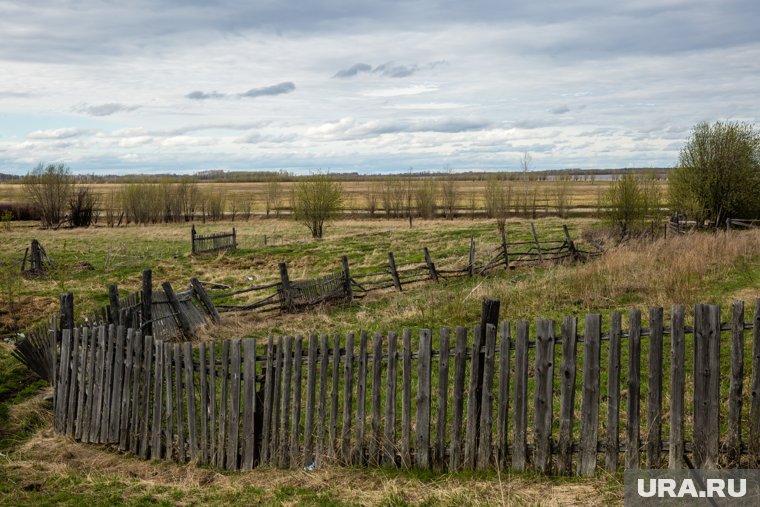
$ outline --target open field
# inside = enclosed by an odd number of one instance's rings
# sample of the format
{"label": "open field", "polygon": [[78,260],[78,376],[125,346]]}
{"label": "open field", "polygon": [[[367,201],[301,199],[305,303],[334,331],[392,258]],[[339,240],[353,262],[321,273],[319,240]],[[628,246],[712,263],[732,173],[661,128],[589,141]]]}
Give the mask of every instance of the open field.
{"label": "open field", "polygon": [[[76,444],[52,433],[38,386],[18,364],[4,368],[3,385],[13,385],[18,395],[0,397],[0,427],[5,428],[0,451],[0,500],[4,504],[108,503],[221,504],[244,501],[255,504],[390,505],[601,504],[622,504],[622,475],[601,475],[593,479],[543,477],[533,474],[498,476],[495,472],[445,474],[329,467],[310,474],[269,469],[240,474],[190,466],[146,462],[95,447]],[[349,305],[325,305],[300,313],[284,315],[226,314],[226,322],[205,334],[208,339],[287,333],[329,332],[471,325],[478,321],[482,296],[501,298],[501,318],[512,320],[541,317],[559,320],[565,315],[599,311],[607,319],[611,310],[662,305],[668,311],[670,304],[716,303],[726,308],[735,299],[754,300],[760,280],[760,231],[688,235],[655,242],[634,242],[611,248],[605,256],[583,265],[547,266],[529,270],[499,271],[487,278],[478,277],[419,284],[403,292],[381,291]],[[166,225],[112,229],[41,231],[31,224],[14,224],[10,232],[1,232],[0,256],[18,259],[33,237],[39,240],[59,266],[49,279],[21,280],[17,293],[23,306],[17,311],[24,321],[41,319],[57,310],[57,294],[63,289],[74,290],[77,308],[83,310],[106,303],[106,284],[116,283],[126,292],[138,290],[142,268],[153,268],[154,283],[184,284],[191,275],[240,288],[277,279],[277,262],[286,261],[294,280],[339,270],[341,255],[348,255],[354,273],[384,264],[388,250],[394,250],[397,260],[421,260],[421,246],[429,246],[433,258],[466,259],[470,237],[474,237],[479,252],[499,245],[495,223],[486,220],[416,221],[412,230],[404,220],[340,221],[331,226],[324,241],[312,240],[301,226],[287,220],[254,220],[237,224],[240,249],[234,252],[195,258],[190,256],[189,227]],[[538,235],[543,238],[561,238],[561,219],[537,220]],[[510,240],[525,240],[531,236],[528,222],[516,220],[508,223]],[[600,226],[587,218],[567,221],[574,239]],[[229,230],[230,222],[204,226],[202,232]],[[263,236],[288,238],[286,244],[263,245]],[[3,346],[0,357],[9,366],[14,362]],[[4,325],[12,324],[11,315],[3,314]]]}

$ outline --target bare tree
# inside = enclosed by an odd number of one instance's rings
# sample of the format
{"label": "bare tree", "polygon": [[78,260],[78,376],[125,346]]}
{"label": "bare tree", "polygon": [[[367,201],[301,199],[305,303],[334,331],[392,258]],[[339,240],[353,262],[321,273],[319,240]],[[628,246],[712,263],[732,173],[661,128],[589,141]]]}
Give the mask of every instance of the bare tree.
{"label": "bare tree", "polygon": [[322,238],[323,236],[325,222],[333,218],[340,209],[343,199],[343,190],[341,184],[325,174],[317,174],[301,180],[296,185],[294,191],[294,215],[296,220],[303,223],[311,232],[314,238]]}
{"label": "bare tree", "polygon": [[433,179],[427,178],[417,183],[414,189],[414,199],[418,216],[425,219],[429,219],[434,218],[436,210],[437,181]]}
{"label": "bare tree", "polygon": [[446,176],[442,179],[441,188],[441,203],[446,219],[453,220],[455,214],[458,201],[458,190],[456,185],[456,181],[451,170],[448,168]]}
{"label": "bare tree", "polygon": [[87,186],[81,186],[71,193],[69,204],[69,222],[74,227],[87,227],[91,225],[96,217],[97,209],[97,199],[91,187]]}
{"label": "bare tree", "polygon": [[68,167],[61,163],[44,165],[40,164],[30,171],[23,180],[24,190],[31,203],[40,210],[41,221],[43,227],[57,227],[64,221],[67,207],[74,190],[74,179]]}
{"label": "bare tree", "polygon": [[277,217],[279,216],[281,204],[281,186],[279,181],[275,179],[277,177],[273,177],[266,183],[265,192],[265,204],[266,216],[270,217],[270,212],[274,211]]}

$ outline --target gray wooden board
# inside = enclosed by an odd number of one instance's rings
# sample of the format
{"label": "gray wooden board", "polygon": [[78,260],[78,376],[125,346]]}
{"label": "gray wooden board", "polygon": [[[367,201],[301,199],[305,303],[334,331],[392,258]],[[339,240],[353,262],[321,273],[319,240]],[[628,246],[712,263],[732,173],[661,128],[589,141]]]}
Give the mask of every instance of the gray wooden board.
{"label": "gray wooden board", "polygon": [[497,466],[500,470],[506,466],[508,455],[508,425],[509,403],[510,369],[510,347],[511,339],[509,322],[501,322],[499,358],[499,376],[497,426]]}
{"label": "gray wooden board", "polygon": [[518,321],[516,325],[515,360],[514,425],[514,438],[512,460],[512,468],[519,471],[525,470],[527,465],[527,402],[528,358],[528,343],[529,325],[527,321]]}
{"label": "gray wooden board", "polygon": [[639,309],[631,309],[629,316],[628,358],[629,362],[627,386],[628,393],[627,404],[627,415],[628,419],[626,427],[627,439],[627,444],[625,458],[625,469],[639,469],[640,465],[639,449],[640,445],[640,363],[641,315]]}
{"label": "gray wooden board", "polygon": [[440,471],[445,470],[446,446],[447,441],[446,437],[448,402],[448,387],[450,354],[449,350],[450,342],[450,332],[449,328],[445,327],[440,330],[439,344],[438,389],[437,397],[436,426],[436,435],[434,449],[434,464],[436,469]]}
{"label": "gray wooden board", "polygon": [[478,372],[481,366],[480,361],[481,356],[480,351],[482,347],[481,338],[481,329],[479,324],[475,328],[473,336],[473,349],[469,383],[467,409],[465,438],[464,453],[464,467],[471,470],[475,468],[477,457],[477,420],[478,414],[477,410],[478,404],[477,396]]}
{"label": "gray wooden board", "polygon": [[727,445],[728,449],[727,464],[731,469],[740,467],[741,449],[741,428],[742,398],[744,370],[744,303],[736,300],[732,305],[731,334],[731,372],[729,390],[729,403],[727,435]]}
{"label": "gray wooden board", "polygon": [[397,385],[397,337],[396,333],[392,331],[388,333],[388,368],[386,380],[386,395],[385,400],[384,423],[383,464],[387,466],[395,465],[396,447],[396,409],[397,397],[396,393]]}
{"label": "gray wooden board", "polygon": [[646,448],[647,468],[659,468],[661,459],[662,393],[663,343],[663,311],[662,307],[650,308],[649,360],[648,364],[649,372],[649,378],[647,422],[647,443]]}
{"label": "gray wooden board", "polygon": [[551,469],[552,441],[553,375],[555,327],[555,322],[551,320],[538,320],[537,324],[535,366],[534,415],[534,431],[535,453],[534,465],[542,473],[549,474]]}
{"label": "gray wooden board", "polygon": [[147,459],[150,441],[151,389],[151,375],[154,358],[153,357],[154,348],[153,345],[153,338],[147,335],[144,339],[144,359],[141,382],[142,386],[140,404],[139,454],[141,458]]}
{"label": "gray wooden board", "polygon": [[351,443],[351,423],[353,403],[353,371],[354,335],[350,333],[346,335],[346,339],[344,373],[343,420],[341,436],[341,458],[344,463],[348,463],[350,459]]}
{"label": "gray wooden board", "polygon": [[256,378],[256,344],[253,338],[248,338],[243,341],[244,370],[243,375],[244,388],[243,395],[244,412],[242,437],[243,439],[243,456],[241,465],[241,469],[248,470],[253,468],[254,462],[255,434],[255,410],[256,394],[255,390]]}
{"label": "gray wooden board", "polygon": [[226,463],[226,468],[230,470],[237,470],[239,466],[239,451],[238,447],[239,441],[240,394],[241,354],[241,343],[240,339],[233,339],[231,342],[230,366],[229,379],[230,386],[229,391],[230,399],[227,436]]}
{"label": "gray wooden board", "polygon": [[618,469],[619,459],[619,421],[620,399],[620,373],[622,322],[622,315],[618,312],[612,312],[611,317],[608,358],[607,400],[608,404],[607,423],[607,435],[605,449],[605,465],[607,470],[614,473]]}
{"label": "gray wooden board", "polygon": [[464,403],[464,392],[466,361],[466,351],[467,329],[459,325],[456,329],[456,344],[454,370],[453,397],[451,431],[451,443],[449,461],[449,471],[452,472],[459,470],[462,461],[462,423]]}
{"label": "gray wooden board", "polygon": [[427,469],[431,467],[430,456],[430,422],[431,400],[431,362],[432,340],[430,330],[422,329],[420,333],[418,360],[418,390],[416,400],[415,455],[416,460],[415,465],[419,468]]}
{"label": "gray wooden board", "polygon": [[382,363],[382,333],[376,332],[373,337],[372,384],[372,388],[371,405],[372,409],[371,420],[371,434],[369,444],[369,463],[374,466],[380,465],[381,422],[381,405]]}
{"label": "gray wooden board", "polygon": [[403,342],[402,387],[401,442],[401,460],[402,466],[409,468],[412,466],[411,459],[411,385],[412,363],[411,357],[412,353],[411,348],[411,333],[408,329],[404,329],[402,335]]}
{"label": "gray wooden board", "polygon": [[365,437],[364,432],[365,428],[366,408],[366,394],[367,372],[368,353],[367,342],[368,340],[367,333],[363,331],[360,335],[357,380],[357,407],[355,448],[352,458],[352,464],[360,465],[364,463],[364,449]]}
{"label": "gray wooden board", "polygon": [[684,462],[684,399],[685,377],[685,353],[684,318],[685,308],[681,305],[673,305],[671,313],[671,364],[670,377],[671,381],[670,396],[670,413],[669,468],[675,470],[683,469]]}
{"label": "gray wooden board", "polygon": [[600,392],[600,349],[601,327],[601,316],[597,314],[586,314],[584,338],[584,356],[583,389],[581,408],[581,419],[578,464],[578,474],[582,476],[589,476],[595,473],[597,461],[598,419]]}
{"label": "gray wooden board", "polygon": [[491,463],[492,453],[492,423],[493,401],[493,385],[495,366],[495,355],[496,327],[491,324],[486,324],[485,343],[485,349],[483,369],[483,382],[481,390],[480,417],[478,445],[477,468],[483,470],[489,467]]}
{"label": "gray wooden board", "polygon": [[289,448],[290,458],[290,466],[293,468],[300,464],[300,430],[301,426],[302,370],[303,348],[303,337],[299,335],[295,339],[293,381],[292,420]]}
{"label": "gray wooden board", "polygon": [[304,430],[304,445],[303,462],[308,468],[314,461],[314,411],[316,392],[317,357],[318,341],[318,336],[312,333],[309,337],[307,364],[307,376],[306,399]]}
{"label": "gray wooden board", "polygon": [[284,342],[283,365],[283,377],[282,396],[281,411],[282,417],[280,431],[279,447],[278,451],[279,461],[279,467],[284,468],[289,468],[289,442],[290,420],[290,409],[293,357],[292,351],[293,343],[293,338],[287,335]]}

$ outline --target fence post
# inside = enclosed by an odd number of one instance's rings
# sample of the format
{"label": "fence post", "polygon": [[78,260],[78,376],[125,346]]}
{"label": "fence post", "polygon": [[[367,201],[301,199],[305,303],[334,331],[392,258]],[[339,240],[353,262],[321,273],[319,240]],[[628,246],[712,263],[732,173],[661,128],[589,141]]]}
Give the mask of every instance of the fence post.
{"label": "fence post", "polygon": [[74,328],[74,301],[72,292],[63,292],[60,297],[61,316],[60,321],[60,328],[61,330]]}
{"label": "fence post", "polygon": [[578,259],[579,255],[575,245],[570,236],[567,225],[563,223],[563,230],[565,237],[566,242],[571,253],[574,259]]}
{"label": "fence post", "polygon": [[191,233],[191,253],[194,255],[196,252],[195,244],[195,240],[196,232],[194,224],[192,224]]}
{"label": "fence post", "polygon": [[189,320],[187,316],[183,311],[181,307],[178,299],[170,283],[165,281],[162,285],[176,318],[183,335],[191,340],[194,334]]}
{"label": "fence post", "polygon": [[290,282],[286,263],[282,262],[283,263],[279,263],[279,268],[281,280],[282,287],[281,292],[282,297],[281,300],[281,307],[285,309],[289,309],[292,307],[291,290]]}
{"label": "fence post", "polygon": [[469,271],[469,275],[470,277],[474,276],[475,251],[475,243],[474,238],[471,237],[470,245],[469,260],[469,265],[468,267]]}
{"label": "fence post", "polygon": [[[486,340],[487,336],[486,334],[488,325],[493,325],[495,329],[498,325],[500,306],[500,300],[484,297],[482,303],[480,329],[480,342],[481,346],[485,346],[487,342]],[[484,374],[485,352],[480,350],[476,351],[474,349],[473,354],[478,353],[479,357],[477,372],[477,379],[475,399],[476,405],[475,421],[476,427],[475,435],[478,440],[481,432],[480,423],[481,416],[482,396]],[[479,442],[476,448],[479,448]]]}
{"label": "fence post", "polygon": [[34,274],[41,273],[43,272],[43,268],[41,256],[41,249],[38,240],[33,239],[31,245],[31,261],[30,272]]}
{"label": "fence post", "polygon": [[191,278],[191,283],[193,290],[207,310],[212,318],[213,322],[218,323],[220,320],[220,316],[213,303],[202,284],[201,284],[196,277]]}
{"label": "fence post", "polygon": [[236,235],[236,228],[234,227],[232,228],[232,232],[233,246],[232,244],[233,249],[235,249],[237,248]]}
{"label": "fence post", "polygon": [[344,276],[345,292],[349,302],[353,301],[353,293],[350,272],[349,267],[348,256],[341,256],[342,266]]}
{"label": "fence post", "polygon": [[152,316],[152,269],[147,269],[143,271],[142,278],[142,321],[141,325],[143,332],[147,335],[153,335]]}
{"label": "fence post", "polygon": [[119,301],[118,288],[116,284],[112,284],[108,286],[109,295],[109,299],[111,318],[111,323],[122,324],[120,320],[120,305]]}
{"label": "fence post", "polygon": [[402,288],[398,274],[395,261],[394,255],[392,251],[389,251],[388,254],[389,266],[394,285],[398,291],[402,291]]}
{"label": "fence post", "polygon": [[434,264],[430,256],[429,251],[427,247],[423,247],[425,261],[430,272],[431,277],[433,281],[438,282],[438,275]]}
{"label": "fence post", "polygon": [[505,269],[509,268],[508,245],[506,237],[506,225],[500,229],[501,240],[504,257]]}
{"label": "fence post", "polygon": [[536,246],[540,262],[541,261],[543,261],[543,253],[542,255],[540,244],[537,235],[535,227],[535,223],[531,222],[531,227],[535,245]]}

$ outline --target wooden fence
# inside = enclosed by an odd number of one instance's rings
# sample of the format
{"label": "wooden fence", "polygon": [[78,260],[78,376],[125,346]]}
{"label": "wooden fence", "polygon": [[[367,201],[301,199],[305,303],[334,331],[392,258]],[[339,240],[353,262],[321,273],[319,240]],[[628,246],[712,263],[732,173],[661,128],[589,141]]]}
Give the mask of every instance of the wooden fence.
{"label": "wooden fence", "polygon": [[[602,468],[609,470],[671,467],[760,467],[760,299],[749,322],[745,322],[743,302],[733,303],[728,324],[722,324],[720,306],[695,305],[693,326],[686,325],[684,306],[673,306],[669,326],[664,325],[663,308],[651,308],[646,329],[639,310],[630,311],[627,331],[623,331],[621,313],[612,312],[607,332],[602,331],[602,315],[587,314],[582,336],[575,317],[566,317],[558,327],[555,321],[538,319],[533,330],[529,322],[490,324],[494,312],[484,312],[485,325],[440,330],[435,340],[430,330],[359,334],[234,339],[218,343],[167,343],[119,325],[63,330],[55,382],[55,430],[81,441],[111,444],[145,458],[209,464],[233,470],[267,466],[291,468],[331,463],[447,470],[502,468],[588,476]],[[751,379],[744,374],[745,354],[751,364]],[[752,354],[744,338],[751,329]]]}
{"label": "wooden fence", "polygon": [[192,225],[191,232],[191,250],[193,255],[204,253],[214,252],[224,250],[233,250],[237,248],[236,233],[235,227],[233,227],[231,232],[215,233],[204,235],[197,234],[194,224]]}
{"label": "wooden fence", "polygon": [[[500,245],[479,254],[486,259],[478,259],[475,240],[471,238],[468,255],[464,258],[435,259],[427,247],[422,248],[422,261],[414,260],[397,261],[393,252],[388,252],[388,264],[371,268],[364,268],[361,273],[352,273],[347,255],[341,258],[341,270],[315,279],[290,280],[286,263],[279,263],[279,280],[252,287],[230,291],[223,291],[210,294],[211,299],[219,302],[215,305],[221,311],[234,311],[255,310],[262,311],[294,309],[336,299],[349,300],[362,298],[368,292],[390,288],[401,291],[405,285],[429,281],[438,282],[448,278],[481,275],[486,275],[496,269],[513,269],[523,266],[534,266],[541,263],[554,263],[573,260],[584,260],[602,253],[600,248],[589,251],[578,248],[570,236],[567,226],[563,225],[564,240],[539,240],[535,226],[531,222],[532,241],[508,241],[506,229],[500,231]],[[229,299],[245,294],[249,301],[241,302]]]}

